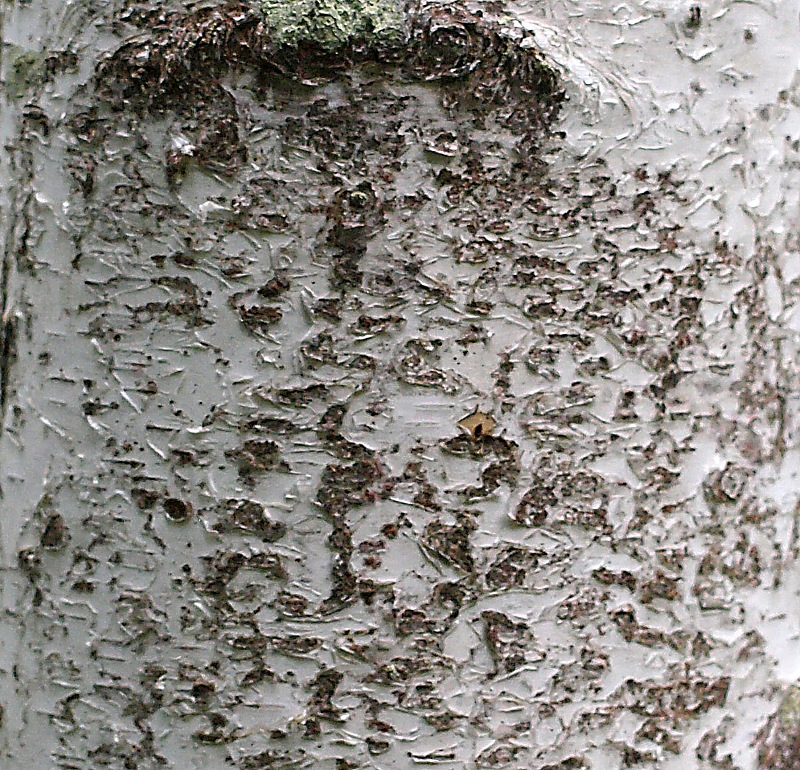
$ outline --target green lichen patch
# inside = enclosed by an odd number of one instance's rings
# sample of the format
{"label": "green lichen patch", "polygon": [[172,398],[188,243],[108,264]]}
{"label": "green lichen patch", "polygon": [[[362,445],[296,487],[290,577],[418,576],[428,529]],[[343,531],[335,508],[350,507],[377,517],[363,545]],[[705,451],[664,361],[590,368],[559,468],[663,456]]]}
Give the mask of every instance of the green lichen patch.
{"label": "green lichen patch", "polygon": [[45,62],[42,53],[26,51],[14,46],[8,56],[9,61],[5,78],[4,89],[7,95],[13,99],[20,98],[29,89],[42,83],[45,77]]}
{"label": "green lichen patch", "polygon": [[60,72],[74,69],[77,64],[77,58],[74,52],[67,50],[63,50],[51,52],[45,51],[32,51],[13,44],[6,44],[3,80],[3,91],[5,95],[14,100],[22,98],[29,90],[39,88]]}
{"label": "green lichen patch", "polygon": [[402,11],[394,0],[287,0],[260,0],[257,6],[264,17],[265,23],[274,42],[281,47],[295,47],[305,44],[317,45],[328,50],[334,50],[355,42],[363,42],[371,44],[400,42],[404,36],[405,25]]}

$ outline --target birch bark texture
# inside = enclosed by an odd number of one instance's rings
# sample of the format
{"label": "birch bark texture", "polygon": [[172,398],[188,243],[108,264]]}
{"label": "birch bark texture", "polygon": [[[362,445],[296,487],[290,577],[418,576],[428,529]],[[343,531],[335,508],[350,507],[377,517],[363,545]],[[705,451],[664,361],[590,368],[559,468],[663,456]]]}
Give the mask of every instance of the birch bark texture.
{"label": "birch bark texture", "polygon": [[374,0],[183,4],[31,0],[2,5],[4,104],[2,116],[2,336],[0,348],[0,497],[3,559],[2,687],[4,767],[111,768],[523,768],[794,768],[800,759],[797,526],[798,180],[797,4],[720,2],[686,7],[659,1],[426,4],[405,8]]}

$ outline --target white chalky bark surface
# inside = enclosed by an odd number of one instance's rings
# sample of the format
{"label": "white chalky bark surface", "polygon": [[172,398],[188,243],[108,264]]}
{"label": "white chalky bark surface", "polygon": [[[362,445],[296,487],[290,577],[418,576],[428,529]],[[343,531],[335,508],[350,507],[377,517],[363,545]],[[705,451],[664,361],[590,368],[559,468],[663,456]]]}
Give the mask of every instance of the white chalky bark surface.
{"label": "white chalky bark surface", "polygon": [[[19,85],[25,55],[69,51],[44,81],[7,89],[1,113],[4,313],[16,352],[5,374],[0,470],[4,613],[0,634],[4,768],[414,768],[756,768],[755,736],[800,672],[797,551],[798,335],[800,328],[798,2],[712,2],[693,24],[690,7],[661,1],[512,3],[505,8],[505,28],[523,28],[558,69],[568,96],[544,149],[545,171],[527,166],[502,111],[484,121],[437,84],[406,83],[363,68],[302,87],[245,70],[222,78],[247,157],[202,159],[216,127],[171,112],[113,111],[91,89],[96,63],[134,35],[154,34],[146,5],[33,2],[2,7],[3,73]],[[458,422],[476,410],[497,422],[487,436],[469,437]]]}

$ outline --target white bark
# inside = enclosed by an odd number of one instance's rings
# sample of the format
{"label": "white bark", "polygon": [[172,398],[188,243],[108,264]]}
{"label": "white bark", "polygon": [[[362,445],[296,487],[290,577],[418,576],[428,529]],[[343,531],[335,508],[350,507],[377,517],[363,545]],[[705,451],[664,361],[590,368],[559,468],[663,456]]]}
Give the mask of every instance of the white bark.
{"label": "white bark", "polygon": [[[324,71],[293,61],[306,83],[243,66],[216,72],[187,55],[190,78],[148,82],[146,48],[160,40],[166,69],[180,21],[148,6],[32,3],[3,5],[2,215],[4,237],[0,497],[4,578],[1,670],[4,767],[112,768],[329,767],[687,768],[791,767],[755,745],[757,735],[797,675],[797,264],[797,3],[768,6],[721,1],[697,14],[665,2],[516,4],[479,22],[511,42],[496,79],[485,58],[467,93],[457,82],[411,80],[375,63]],[[568,96],[549,138],[543,138],[527,93],[535,47],[556,67]],[[477,33],[458,13],[443,17],[445,63]],[[231,57],[224,12],[207,49]]]}

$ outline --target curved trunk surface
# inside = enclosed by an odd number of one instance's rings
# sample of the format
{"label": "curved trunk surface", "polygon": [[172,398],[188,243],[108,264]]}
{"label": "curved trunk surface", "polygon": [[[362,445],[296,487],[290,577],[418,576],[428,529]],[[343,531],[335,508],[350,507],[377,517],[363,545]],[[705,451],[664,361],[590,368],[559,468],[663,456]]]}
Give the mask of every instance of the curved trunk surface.
{"label": "curved trunk surface", "polygon": [[29,1],[3,4],[2,220],[4,239],[0,349],[0,479],[4,610],[0,687],[4,766],[72,768],[485,768],[791,768],[800,761],[797,527],[798,173],[797,5],[719,2],[711,9],[640,0],[612,8],[596,0],[403,8],[372,0],[208,5]]}

